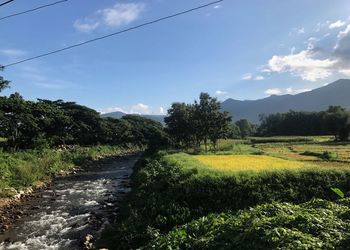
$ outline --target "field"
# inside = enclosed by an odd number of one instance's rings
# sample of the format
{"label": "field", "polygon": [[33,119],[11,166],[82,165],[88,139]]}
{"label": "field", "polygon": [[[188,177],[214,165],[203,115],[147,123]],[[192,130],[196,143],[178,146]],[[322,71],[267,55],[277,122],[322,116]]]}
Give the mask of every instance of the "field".
{"label": "field", "polygon": [[306,166],[306,164],[297,161],[287,160],[275,157],[268,156],[262,155],[223,155],[219,156],[211,155],[198,155],[193,157],[198,160],[202,163],[213,168],[213,169],[221,171],[231,171],[235,172],[244,171],[263,171],[290,170],[295,170],[300,169]]}
{"label": "field", "polygon": [[331,249],[336,245],[343,247],[350,243],[350,216],[350,198],[342,200],[332,189],[337,188],[347,196],[350,189],[350,163],[349,159],[350,145],[333,142],[332,137],[272,137],[270,138],[250,138],[243,140],[223,140],[219,142],[220,151],[201,152],[197,154],[180,152],[172,153],[165,151],[146,157],[139,163],[133,178],[133,192],[122,210],[122,221],[114,228],[104,234],[101,247],[121,249],[254,249],[254,246],[263,245],[262,249]]}

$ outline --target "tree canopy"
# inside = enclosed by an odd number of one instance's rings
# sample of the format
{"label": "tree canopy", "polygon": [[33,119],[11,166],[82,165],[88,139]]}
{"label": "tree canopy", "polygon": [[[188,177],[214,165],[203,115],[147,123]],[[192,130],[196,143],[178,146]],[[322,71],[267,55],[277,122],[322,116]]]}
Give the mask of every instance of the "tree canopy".
{"label": "tree canopy", "polygon": [[349,140],[350,113],[340,106],[330,106],[327,111],[315,112],[303,112],[291,111],[284,113],[271,114],[267,116],[261,116],[261,124],[258,130],[258,134],[265,136],[282,135],[299,135],[303,136],[312,135],[333,135],[340,140]]}
{"label": "tree canopy", "polygon": [[189,147],[193,147],[198,150],[202,143],[204,144],[206,151],[210,142],[215,149],[220,138],[227,138],[230,132],[230,128],[231,118],[227,112],[221,112],[220,110],[221,106],[217,99],[212,97],[206,93],[200,93],[199,101],[195,101],[194,104],[177,103],[173,103],[171,107],[168,111],[168,116],[164,119],[167,126],[167,131],[177,146],[188,148]]}

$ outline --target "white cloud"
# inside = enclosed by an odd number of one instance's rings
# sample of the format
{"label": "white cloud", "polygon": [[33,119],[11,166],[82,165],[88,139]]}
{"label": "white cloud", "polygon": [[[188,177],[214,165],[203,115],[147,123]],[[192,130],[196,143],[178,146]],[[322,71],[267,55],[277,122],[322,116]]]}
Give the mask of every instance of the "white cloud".
{"label": "white cloud", "polygon": [[102,18],[105,24],[109,26],[115,27],[128,24],[136,20],[144,9],[144,4],[128,3],[126,4],[116,4],[112,7],[97,11],[102,14]]}
{"label": "white cloud", "polygon": [[[268,62],[267,66],[265,67],[273,72],[281,73],[286,72],[296,76],[300,77],[304,80],[315,81],[326,78],[335,74],[341,74],[349,76],[350,68],[350,23],[344,29],[338,32],[335,44],[331,49],[329,45],[326,47],[322,47],[322,44],[314,45],[332,34],[328,33],[320,38],[311,37],[305,42],[308,48],[297,53],[294,51],[287,55],[274,55]],[[343,23],[333,22],[333,28],[335,23],[339,26]],[[325,25],[331,25],[331,22],[326,22]]]}
{"label": "white cloud", "polygon": [[123,107],[112,107],[101,109],[97,112],[101,112],[99,113],[104,114],[114,112],[121,112],[127,114],[150,115],[148,114],[164,115],[166,114],[166,110],[164,107],[152,108],[151,106],[144,104],[140,103],[135,105]]}
{"label": "white cloud", "polygon": [[302,89],[295,89],[291,87],[290,87],[286,89],[285,88],[285,93],[290,94],[297,94],[310,91],[313,89],[306,89],[308,88]]}
{"label": "white cloud", "polygon": [[1,54],[8,57],[16,57],[23,56],[27,54],[27,52],[22,50],[16,49],[2,49],[1,51],[0,49],[0,54]]}
{"label": "white cloud", "polygon": [[342,69],[344,70],[340,70],[339,72],[344,75],[348,77],[350,77],[350,69]]}
{"label": "white cloud", "polygon": [[73,25],[75,29],[76,29],[81,32],[87,32],[87,33],[92,31],[98,28],[100,24],[100,23],[96,21],[96,22],[89,23],[86,21],[84,22],[80,20],[76,20]]}
{"label": "white cloud", "polygon": [[216,5],[212,8],[217,9],[222,8],[222,5]]}
{"label": "white cloud", "polygon": [[261,81],[265,79],[264,76],[257,76],[253,79],[256,81]]}
{"label": "white cloud", "polygon": [[299,53],[295,54],[291,54],[286,56],[278,56],[276,55],[271,58],[268,63],[269,68],[271,71],[280,73],[283,72],[289,72],[295,75],[300,76],[303,80],[314,81],[326,78],[332,74],[333,67],[336,65],[337,61],[328,58],[326,59],[318,59],[314,58],[314,53],[310,50],[304,50]]}
{"label": "white cloud", "polygon": [[282,93],[282,90],[278,88],[270,88],[272,89],[267,89],[264,93],[268,95],[278,95]]}
{"label": "white cloud", "polygon": [[293,95],[305,92],[311,91],[311,89],[306,89],[308,88],[302,89],[295,89],[291,87],[284,89],[279,88],[275,88],[267,89],[264,93],[267,95],[274,95],[291,94]]}
{"label": "white cloud", "polygon": [[303,27],[297,30],[298,35],[299,34],[304,34],[305,32],[305,28]]}
{"label": "white cloud", "polygon": [[242,80],[252,80],[253,79],[253,75],[251,73],[247,73],[242,76]]}
{"label": "white cloud", "polygon": [[103,114],[115,112],[121,112],[127,114],[128,114],[128,111],[124,110],[123,108],[117,107],[113,107],[109,108],[106,108],[102,110],[98,111],[99,113]]}
{"label": "white cloud", "polygon": [[215,93],[215,95],[219,96],[224,95],[228,94],[227,93],[226,91],[217,90]]}
{"label": "white cloud", "polygon": [[346,23],[343,21],[339,20],[335,22],[330,24],[329,27],[331,29],[339,28],[344,26]]}
{"label": "white cloud", "polygon": [[163,115],[166,113],[164,108],[162,107],[159,108],[159,112],[162,116]]}
{"label": "white cloud", "polygon": [[130,113],[141,114],[150,114],[151,112],[151,110],[149,106],[141,103],[138,104],[133,106],[132,107]]}
{"label": "white cloud", "polygon": [[97,10],[94,15],[90,17],[76,20],[73,25],[75,29],[81,32],[90,32],[98,28],[103,26],[112,27],[117,27],[128,24],[138,19],[140,15],[145,8],[145,4],[141,3],[129,3],[119,4],[119,3],[108,8]]}

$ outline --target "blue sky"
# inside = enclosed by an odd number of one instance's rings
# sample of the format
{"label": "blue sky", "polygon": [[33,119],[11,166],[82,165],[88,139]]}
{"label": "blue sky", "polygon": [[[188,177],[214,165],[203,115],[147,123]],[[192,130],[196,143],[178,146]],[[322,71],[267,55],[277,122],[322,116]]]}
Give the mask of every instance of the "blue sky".
{"label": "blue sky", "polygon": [[[242,99],[258,99],[273,94],[293,94],[319,87],[341,78],[350,78],[350,5],[348,0],[234,0],[227,0],[217,5],[160,23],[58,54],[7,68],[2,75],[12,81],[12,88],[3,92],[7,95],[18,90],[27,99],[41,98],[74,101],[103,112],[120,110],[127,112],[161,114],[175,101],[192,102],[202,92],[207,92],[221,100],[229,98]],[[0,64],[4,65],[28,57],[107,34],[135,25],[210,2],[202,0],[158,0],[128,1],[103,0],[95,1],[71,0],[65,3],[29,14],[0,21]],[[51,2],[42,0],[30,1],[18,0],[1,8],[0,17]]]}

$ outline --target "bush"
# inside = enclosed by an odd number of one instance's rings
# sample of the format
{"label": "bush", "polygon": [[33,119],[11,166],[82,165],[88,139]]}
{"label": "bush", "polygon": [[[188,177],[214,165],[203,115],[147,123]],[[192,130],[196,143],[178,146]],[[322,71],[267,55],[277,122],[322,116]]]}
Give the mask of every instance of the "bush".
{"label": "bush", "polygon": [[256,143],[254,144],[261,143],[304,143],[313,142],[316,140],[312,137],[291,136],[281,137],[277,136],[275,137],[251,137],[250,139],[251,143]]}
{"label": "bush", "polygon": [[338,160],[338,156],[336,152],[332,152],[326,151],[322,153],[314,152],[310,151],[306,151],[302,153],[301,154],[301,155],[310,156],[314,156],[327,161],[333,161]]}
{"label": "bush", "polygon": [[256,174],[248,173],[231,175],[209,170],[199,165],[197,161],[185,154],[177,154],[173,156],[168,156],[163,153],[154,157],[148,158],[139,163],[138,170],[133,177],[133,191],[121,217],[123,219],[116,228],[105,235],[103,239],[106,244],[113,249],[124,249],[137,248],[148,244],[155,232],[165,233],[177,226],[209,214],[226,212],[233,213],[239,210],[270,202],[279,201],[297,203],[306,202],[313,198],[319,198],[333,200],[338,197],[330,188],[336,186],[343,190],[350,190],[350,171],[322,170],[315,169],[309,170],[268,172]]}
{"label": "bush", "polygon": [[350,198],[337,203],[321,200],[315,200],[299,205],[295,205],[288,203],[275,203],[258,206],[252,209],[240,212],[235,215],[229,213],[219,214],[214,214],[198,219],[178,228],[176,228],[163,236],[155,231],[153,235],[155,239],[144,249],[243,249],[316,249],[348,249],[348,244],[350,237]]}

